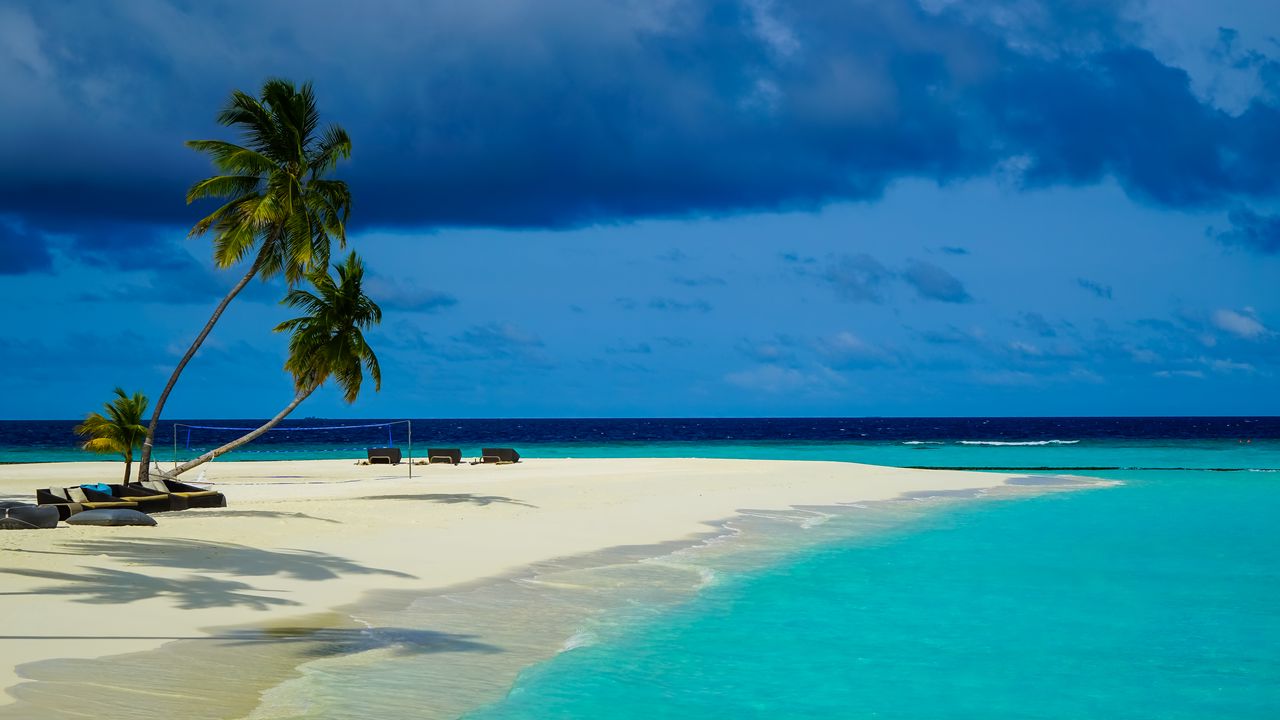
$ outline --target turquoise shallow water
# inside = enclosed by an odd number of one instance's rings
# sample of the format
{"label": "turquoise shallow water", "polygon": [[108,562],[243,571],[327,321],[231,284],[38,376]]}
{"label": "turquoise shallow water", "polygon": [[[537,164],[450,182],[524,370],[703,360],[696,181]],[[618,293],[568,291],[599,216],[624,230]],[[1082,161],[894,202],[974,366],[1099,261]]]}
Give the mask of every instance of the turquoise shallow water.
{"label": "turquoise shallow water", "polygon": [[572,649],[524,672],[504,700],[466,715],[471,720],[530,718],[657,718],[826,717],[855,718],[1272,718],[1280,716],[1280,480],[1275,473],[1102,472],[1127,483],[1117,488],[1053,494],[1028,499],[956,503],[895,530],[832,540],[800,552],[781,565],[724,574],[692,600],[655,614],[619,613],[596,628],[599,642]]}

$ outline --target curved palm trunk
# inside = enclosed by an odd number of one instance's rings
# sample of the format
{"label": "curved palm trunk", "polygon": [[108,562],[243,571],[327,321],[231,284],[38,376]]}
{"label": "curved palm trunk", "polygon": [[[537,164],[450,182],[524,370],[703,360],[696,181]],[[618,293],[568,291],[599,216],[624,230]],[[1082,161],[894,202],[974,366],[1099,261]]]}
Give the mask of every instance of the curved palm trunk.
{"label": "curved palm trunk", "polygon": [[156,402],[143,444],[141,458],[139,462],[139,482],[149,480],[149,469],[156,426],[168,397],[185,367],[192,358],[229,304],[257,273],[264,257],[261,250],[249,270],[218,305],[209,320],[175,368],[164,389]]}
{"label": "curved palm trunk", "polygon": [[262,426],[241,437],[196,458],[179,465],[171,471],[166,471],[167,475],[176,476],[252,441],[271,429],[281,421],[289,414],[302,402],[314,392],[318,385],[314,385],[310,389],[298,393],[292,401],[281,411]]}

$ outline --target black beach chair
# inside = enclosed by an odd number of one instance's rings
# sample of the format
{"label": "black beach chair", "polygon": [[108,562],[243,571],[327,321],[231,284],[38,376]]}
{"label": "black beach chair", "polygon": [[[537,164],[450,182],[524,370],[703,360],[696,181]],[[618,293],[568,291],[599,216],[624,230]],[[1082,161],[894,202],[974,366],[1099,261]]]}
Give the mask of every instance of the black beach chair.
{"label": "black beach chair", "polygon": [[519,462],[520,456],[518,452],[511,448],[483,448],[481,457],[479,462],[482,464],[509,464]]}
{"label": "black beach chair", "polygon": [[138,502],[124,501],[112,496],[78,487],[64,488],[52,487],[47,489],[39,489],[35,492],[38,505],[49,505],[57,508],[60,520],[65,520],[71,516],[84,510],[120,508],[139,509]]}
{"label": "black beach chair", "polygon": [[428,464],[444,463],[454,465],[460,464],[462,457],[461,449],[455,448],[430,448],[427,450],[428,458]]}
{"label": "black beach chair", "polygon": [[213,508],[226,506],[226,497],[220,492],[206,489],[174,480],[161,478],[148,480],[142,483],[134,483],[127,486],[141,491],[149,490],[156,494],[165,493],[178,496],[184,500],[189,508]]}
{"label": "black beach chair", "polygon": [[[161,492],[155,489],[150,489],[132,485],[113,484],[108,486],[112,489],[112,495],[121,500],[138,502],[142,511],[147,512],[181,511],[191,507],[189,500],[184,496],[170,492]],[[154,509],[149,509],[143,504],[145,503]]]}
{"label": "black beach chair", "polygon": [[388,447],[382,448],[368,448],[367,451],[368,464],[388,464],[397,465],[401,462],[402,454],[400,448]]}

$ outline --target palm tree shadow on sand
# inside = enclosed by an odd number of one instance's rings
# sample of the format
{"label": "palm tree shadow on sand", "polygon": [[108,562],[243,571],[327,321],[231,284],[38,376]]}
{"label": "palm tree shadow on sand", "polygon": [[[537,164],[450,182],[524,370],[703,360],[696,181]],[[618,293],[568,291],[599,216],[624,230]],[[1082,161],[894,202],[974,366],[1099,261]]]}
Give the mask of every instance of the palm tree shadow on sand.
{"label": "palm tree shadow on sand", "polygon": [[487,506],[493,504],[508,504],[531,508],[537,508],[537,506],[520,500],[504,496],[484,495],[478,495],[470,493],[421,493],[419,494],[400,494],[367,496],[358,499],[365,500],[401,500],[430,502],[446,504],[470,504],[478,506]]}
{"label": "palm tree shadow on sand", "polygon": [[320,517],[300,512],[289,512],[265,510],[230,509],[224,508],[208,508],[200,510],[200,517],[238,517],[262,519],[294,519],[311,520],[333,524],[341,524],[342,521],[330,518]]}
{"label": "palm tree shadow on sand", "polygon": [[182,637],[89,635],[48,637],[0,637],[4,639],[81,641],[91,652],[95,641],[146,640],[175,641],[155,650],[104,657],[46,660],[20,666],[19,673],[26,681],[8,690],[17,702],[0,707],[0,718],[69,717],[115,717],[208,719],[245,716],[247,698],[249,708],[256,704],[260,692],[295,675],[300,662],[377,650],[399,657],[452,653],[492,654],[503,652],[503,648],[476,640],[475,636],[404,627],[322,628],[299,626],[264,629],[236,629],[205,636]]}
{"label": "palm tree shadow on sand", "polygon": [[273,550],[231,543],[215,543],[184,539],[153,540],[149,539],[103,540],[68,542],[60,545],[66,551],[22,551],[83,556],[105,555],[136,565],[176,568],[204,572],[217,572],[239,577],[260,577],[280,575],[293,579],[315,581],[334,579],[344,575],[379,575],[402,578],[414,578],[411,574],[387,569],[368,567],[347,558],[319,551],[292,549]]}
{"label": "palm tree shadow on sand", "polygon": [[78,572],[62,572],[32,569],[0,569],[0,573],[51,580],[53,584],[27,591],[0,592],[0,595],[31,595],[41,599],[72,595],[76,602],[119,605],[154,598],[168,598],[180,609],[198,609],[218,607],[244,607],[261,611],[272,607],[295,606],[298,602],[284,598],[260,594],[263,590],[238,581],[194,575],[179,579],[157,577],[145,574],[105,568],[87,568]]}
{"label": "palm tree shadow on sand", "polygon": [[503,652],[500,647],[475,640],[476,635],[452,633],[423,629],[398,627],[350,628],[322,628],[304,626],[236,629],[207,635],[178,636],[97,634],[93,635],[0,635],[0,640],[76,640],[88,642],[103,640],[110,641],[133,640],[184,641],[207,643],[229,648],[292,645],[294,654],[308,658],[316,658],[345,655],[372,650],[387,650],[397,656],[405,656],[449,652],[469,652],[492,653]]}

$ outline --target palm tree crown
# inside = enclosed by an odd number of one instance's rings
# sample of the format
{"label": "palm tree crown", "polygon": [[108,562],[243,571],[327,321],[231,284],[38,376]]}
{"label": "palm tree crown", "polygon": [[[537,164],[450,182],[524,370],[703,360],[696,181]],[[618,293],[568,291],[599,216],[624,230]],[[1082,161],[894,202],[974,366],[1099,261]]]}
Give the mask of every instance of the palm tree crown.
{"label": "palm tree crown", "polygon": [[315,292],[299,288],[290,291],[283,302],[290,307],[303,310],[308,315],[283,322],[274,329],[278,332],[290,331],[289,356],[285,366],[294,376],[296,386],[301,392],[316,387],[332,376],[344,391],[344,398],[349,404],[357,398],[366,369],[375,382],[375,390],[380,389],[381,377],[378,360],[363,336],[363,330],[381,322],[382,312],[379,306],[365,295],[363,290],[364,264],[353,251],[342,264],[334,264],[337,279],[326,273],[315,273],[311,279]]}
{"label": "palm tree crown", "polygon": [[318,134],[319,116],[311,83],[297,87],[287,80],[273,79],[264,83],[260,99],[237,90],[218,118],[219,123],[242,130],[243,145],[219,140],[193,140],[185,144],[209,155],[220,174],[195,183],[186,194],[188,203],[204,198],[224,198],[227,202],[196,224],[189,234],[194,237],[213,231],[215,263],[224,268],[237,264],[259,246],[258,274],[265,279],[283,273],[290,285],[298,283],[309,271],[328,266],[330,246],[334,238],[345,248],[345,224],[350,208],[350,196],[346,182],[324,178],[341,159],[350,157],[351,143],[346,131],[334,124]]}
{"label": "palm tree crown", "polygon": [[84,422],[74,428],[75,433],[88,439],[82,446],[87,451],[103,454],[121,453],[125,460],[125,483],[129,479],[134,447],[140,447],[147,433],[147,429],[142,423],[148,403],[146,396],[139,392],[129,397],[122,388],[117,387],[114,391],[116,399],[103,405],[105,414],[94,412],[87,415]]}

